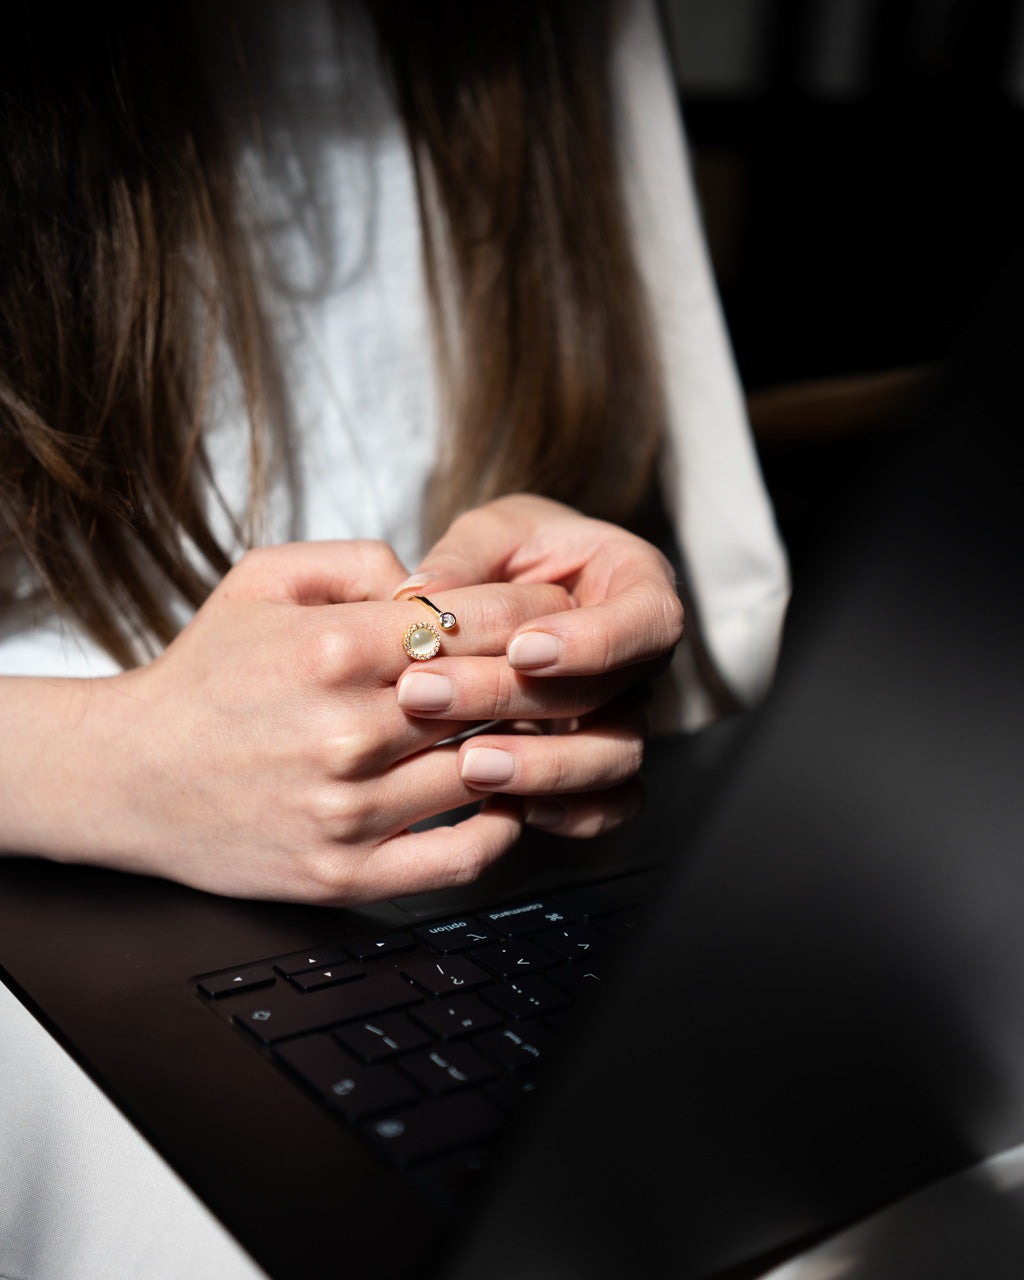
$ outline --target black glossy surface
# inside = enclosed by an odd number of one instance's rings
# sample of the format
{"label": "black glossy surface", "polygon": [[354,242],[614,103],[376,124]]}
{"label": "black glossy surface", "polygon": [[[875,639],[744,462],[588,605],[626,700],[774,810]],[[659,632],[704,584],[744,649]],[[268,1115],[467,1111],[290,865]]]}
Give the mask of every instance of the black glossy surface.
{"label": "black glossy surface", "polygon": [[984,361],[969,364],[943,387],[914,444],[862,514],[846,552],[835,556],[818,606],[801,605],[803,628],[787,647],[779,686],[734,767],[691,857],[678,864],[644,942],[603,1003],[583,1047],[560,1064],[563,1084],[538,1100],[538,1116],[453,1275],[508,1280],[531,1274],[608,1280],[625,1275],[709,1276],[788,1249],[1024,1138],[1024,598],[1024,501],[1016,365]]}

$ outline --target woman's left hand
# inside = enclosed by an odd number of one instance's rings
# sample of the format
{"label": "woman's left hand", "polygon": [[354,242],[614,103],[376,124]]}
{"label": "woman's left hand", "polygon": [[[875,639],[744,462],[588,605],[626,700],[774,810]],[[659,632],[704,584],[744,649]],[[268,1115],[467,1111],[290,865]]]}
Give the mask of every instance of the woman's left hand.
{"label": "woman's left hand", "polygon": [[490,582],[555,583],[569,590],[577,609],[532,619],[515,630],[507,646],[506,659],[461,657],[407,670],[398,683],[398,703],[408,714],[441,719],[523,721],[553,730],[547,733],[490,732],[463,743],[457,760],[463,781],[487,793],[504,792],[530,797],[524,807],[526,821],[566,835],[589,836],[625,820],[638,805],[638,788],[633,779],[643,755],[643,699],[649,679],[664,667],[683,633],[683,613],[670,564],[654,546],[616,526],[582,516],[564,505],[532,495],[512,495],[459,516],[397,594],[432,592]]}

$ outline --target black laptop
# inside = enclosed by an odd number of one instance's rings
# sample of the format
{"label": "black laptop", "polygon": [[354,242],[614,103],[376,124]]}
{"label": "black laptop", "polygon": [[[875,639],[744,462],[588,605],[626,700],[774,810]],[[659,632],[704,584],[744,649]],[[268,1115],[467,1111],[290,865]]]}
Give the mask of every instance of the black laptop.
{"label": "black laptop", "polygon": [[219,899],[163,882],[19,859],[0,865],[0,963],[6,980],[273,1278],[355,1275],[486,1277],[748,1276],[809,1240],[1024,1137],[1024,644],[1021,443],[1011,377],[1004,368],[964,372],[925,413],[910,446],[830,562],[825,587],[786,646],[778,688],[753,724],[662,744],[650,753],[647,813],[624,831],[588,847],[534,837],[475,889],[348,912]]}

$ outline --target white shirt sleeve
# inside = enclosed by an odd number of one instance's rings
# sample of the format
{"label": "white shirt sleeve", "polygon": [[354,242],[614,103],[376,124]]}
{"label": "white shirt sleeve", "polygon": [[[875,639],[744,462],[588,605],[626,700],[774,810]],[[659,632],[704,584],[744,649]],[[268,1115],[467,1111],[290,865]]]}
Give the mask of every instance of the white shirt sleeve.
{"label": "white shirt sleeve", "polygon": [[[651,0],[627,0],[621,6],[611,69],[618,116],[620,160],[641,273],[647,290],[666,381],[670,445],[665,477],[666,499],[676,527],[687,583],[705,644],[720,675],[741,703],[763,695],[773,674],[789,590],[788,566],[759,468],[702,231],[674,82]],[[683,719],[688,725],[707,717],[697,698],[688,697]]]}

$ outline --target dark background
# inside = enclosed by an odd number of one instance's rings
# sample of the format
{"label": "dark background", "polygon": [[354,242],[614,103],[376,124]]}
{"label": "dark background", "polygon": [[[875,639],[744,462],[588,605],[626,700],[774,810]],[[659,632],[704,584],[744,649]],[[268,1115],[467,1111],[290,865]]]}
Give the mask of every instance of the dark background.
{"label": "dark background", "polygon": [[1024,223],[1024,4],[1016,0],[663,0],[662,11],[673,54],[709,243],[760,453],[799,586],[847,500],[884,470],[905,422],[933,385],[935,372],[967,346]]}

